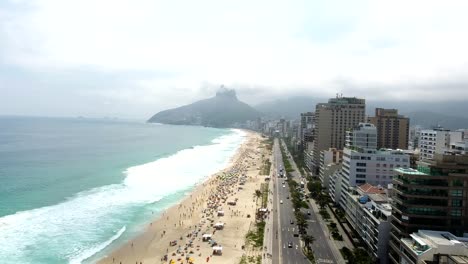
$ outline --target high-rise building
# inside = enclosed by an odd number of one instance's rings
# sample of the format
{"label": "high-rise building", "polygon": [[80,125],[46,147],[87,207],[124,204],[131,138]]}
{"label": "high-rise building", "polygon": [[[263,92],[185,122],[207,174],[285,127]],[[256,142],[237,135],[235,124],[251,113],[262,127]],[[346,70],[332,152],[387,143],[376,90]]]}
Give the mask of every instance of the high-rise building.
{"label": "high-rise building", "polygon": [[302,142],[303,142],[309,139],[310,135],[307,135],[311,133],[312,133],[314,126],[314,118],[315,116],[313,112],[307,112],[305,113],[301,113],[300,133],[300,137]]}
{"label": "high-rise building", "polygon": [[395,263],[401,263],[399,257],[402,246],[401,238],[408,238],[412,233],[417,232],[422,229],[426,229],[440,231],[448,231],[458,236],[462,236],[468,232],[468,155],[445,155],[435,154],[432,160],[418,161],[418,170],[401,168],[395,169],[397,176],[393,178],[393,201],[391,223],[390,258]]}
{"label": "high-rise building", "polygon": [[365,120],[365,99],[336,96],[338,97],[329,99],[328,103],[320,103],[316,105],[315,118],[315,126],[314,139],[315,141],[313,155],[313,170],[317,175],[320,165],[320,155],[321,151],[331,148],[343,149],[345,142],[345,138],[346,130],[350,129],[354,127]]}
{"label": "high-rise building", "polygon": [[429,159],[433,159],[434,154],[444,154],[450,152],[451,144],[463,141],[463,131],[451,131],[447,129],[439,128],[435,129],[427,130],[422,130],[420,133],[419,143],[420,155],[420,160]]}
{"label": "high-rise building", "polygon": [[375,117],[369,117],[368,122],[373,124],[377,127],[378,139],[377,146],[378,148],[401,149],[408,149],[409,137],[409,118],[399,115],[397,109],[391,109],[375,108]]}

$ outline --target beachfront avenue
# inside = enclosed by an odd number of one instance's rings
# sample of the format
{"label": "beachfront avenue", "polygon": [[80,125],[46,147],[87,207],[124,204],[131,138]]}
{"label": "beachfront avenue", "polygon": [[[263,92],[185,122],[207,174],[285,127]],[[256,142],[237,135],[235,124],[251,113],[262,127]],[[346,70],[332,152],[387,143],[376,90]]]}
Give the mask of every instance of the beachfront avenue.
{"label": "beachfront avenue", "polygon": [[[267,223],[271,225],[272,229],[271,235],[266,234],[266,238],[271,237],[271,241],[266,240],[266,245],[271,245],[271,250],[267,250],[268,254],[271,254],[271,258],[264,259],[263,263],[271,263],[275,264],[284,263],[311,263],[306,257],[303,252],[304,243],[298,233],[297,226],[295,222],[294,213],[291,199],[287,199],[291,196],[288,186],[286,175],[288,175],[299,184],[306,181],[299,172],[286,147],[283,148],[290,163],[294,170],[286,173],[280,146],[283,142],[275,138],[273,150],[273,165],[275,169],[273,173],[273,180],[270,187],[273,192],[272,208],[273,210],[273,218],[271,222]],[[315,259],[315,263],[345,263],[339,253],[323,230],[325,225],[316,214],[318,210],[314,204],[307,201],[310,208],[303,212],[306,216],[307,226],[306,233],[315,239],[311,246]],[[280,177],[282,173],[285,177]],[[282,187],[285,183],[286,188]],[[280,201],[284,202],[281,205]]]}
{"label": "beachfront avenue", "polygon": [[[275,264],[284,263],[290,264],[301,263],[311,263],[305,256],[302,251],[303,244],[298,236],[293,235],[297,232],[297,226],[293,224],[295,223],[293,208],[291,201],[288,197],[290,196],[289,188],[287,188],[287,183],[283,188],[283,181],[286,181],[286,178],[281,178],[281,171],[284,171],[284,167],[278,139],[275,139],[273,149],[273,165],[275,169],[273,173],[271,187],[273,191],[273,198],[272,202],[273,214],[272,221],[270,222],[272,233],[270,241],[266,241],[266,245],[271,245],[271,252],[269,249],[268,253],[271,254],[271,258],[264,260],[264,263],[271,263]],[[282,173],[285,177],[285,172]]]}

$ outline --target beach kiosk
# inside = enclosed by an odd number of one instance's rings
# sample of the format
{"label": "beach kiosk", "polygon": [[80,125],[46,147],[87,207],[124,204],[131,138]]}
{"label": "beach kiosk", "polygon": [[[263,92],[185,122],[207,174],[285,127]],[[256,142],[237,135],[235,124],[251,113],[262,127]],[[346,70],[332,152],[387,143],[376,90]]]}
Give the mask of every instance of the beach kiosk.
{"label": "beach kiosk", "polygon": [[203,234],[202,237],[202,241],[204,242],[208,241],[212,238],[212,234]]}
{"label": "beach kiosk", "polygon": [[222,246],[215,246],[211,248],[214,250],[213,251],[212,255],[214,255],[221,256],[222,254]]}

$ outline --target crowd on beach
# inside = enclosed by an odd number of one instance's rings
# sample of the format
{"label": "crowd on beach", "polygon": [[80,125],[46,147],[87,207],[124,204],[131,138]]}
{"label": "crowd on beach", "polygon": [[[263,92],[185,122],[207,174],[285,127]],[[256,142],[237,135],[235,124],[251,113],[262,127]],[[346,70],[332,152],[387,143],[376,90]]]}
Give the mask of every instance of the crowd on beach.
{"label": "crowd on beach", "polygon": [[[126,257],[120,258],[113,256],[111,261],[101,263],[159,263],[204,263],[208,262],[223,263],[237,262],[243,253],[245,241],[245,235],[249,228],[249,223],[255,221],[256,203],[252,193],[262,180],[258,177],[259,167],[264,149],[259,148],[259,137],[251,137],[249,142],[241,147],[231,166],[213,176],[201,185],[198,192],[194,192],[182,203],[162,213],[160,221],[152,222],[151,226],[155,225],[152,239],[148,239],[148,243],[142,243],[145,249],[138,249],[133,258]],[[153,256],[148,256],[152,249],[154,253]],[[161,242],[167,242],[161,249]],[[132,243],[129,247],[137,247]]]}

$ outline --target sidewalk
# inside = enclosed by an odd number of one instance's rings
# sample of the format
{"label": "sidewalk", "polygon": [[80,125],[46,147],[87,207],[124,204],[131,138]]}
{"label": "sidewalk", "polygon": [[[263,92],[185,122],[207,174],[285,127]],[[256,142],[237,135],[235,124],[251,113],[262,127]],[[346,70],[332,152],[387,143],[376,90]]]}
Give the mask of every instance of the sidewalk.
{"label": "sidewalk", "polygon": [[341,241],[333,240],[336,245],[337,245],[338,249],[340,249],[344,247],[348,247],[351,250],[355,249],[354,248],[354,246],[350,240],[347,233],[344,231],[340,223],[336,218],[334,212],[332,212],[332,211],[328,205],[325,207],[328,212],[330,216],[332,221],[333,221],[337,224],[337,228],[339,232],[343,237],[343,241]]}
{"label": "sidewalk", "polygon": [[309,203],[312,207],[312,210],[316,213],[317,219],[324,232],[328,237],[327,242],[329,244],[333,254],[338,264],[345,264],[346,262],[339,251],[339,245],[335,242],[343,242],[341,241],[336,241],[332,238],[325,221],[322,217],[319,212],[320,210],[318,206],[313,199],[309,199]]}
{"label": "sidewalk", "polygon": [[264,233],[264,244],[262,256],[262,264],[271,264],[272,260],[271,255],[272,257],[273,239],[273,200],[273,185],[276,180],[276,177],[273,177],[276,166],[276,162],[272,153],[270,160],[271,164],[270,171],[270,181],[268,187],[269,192],[267,208],[270,212],[266,221],[265,227],[266,229]]}

